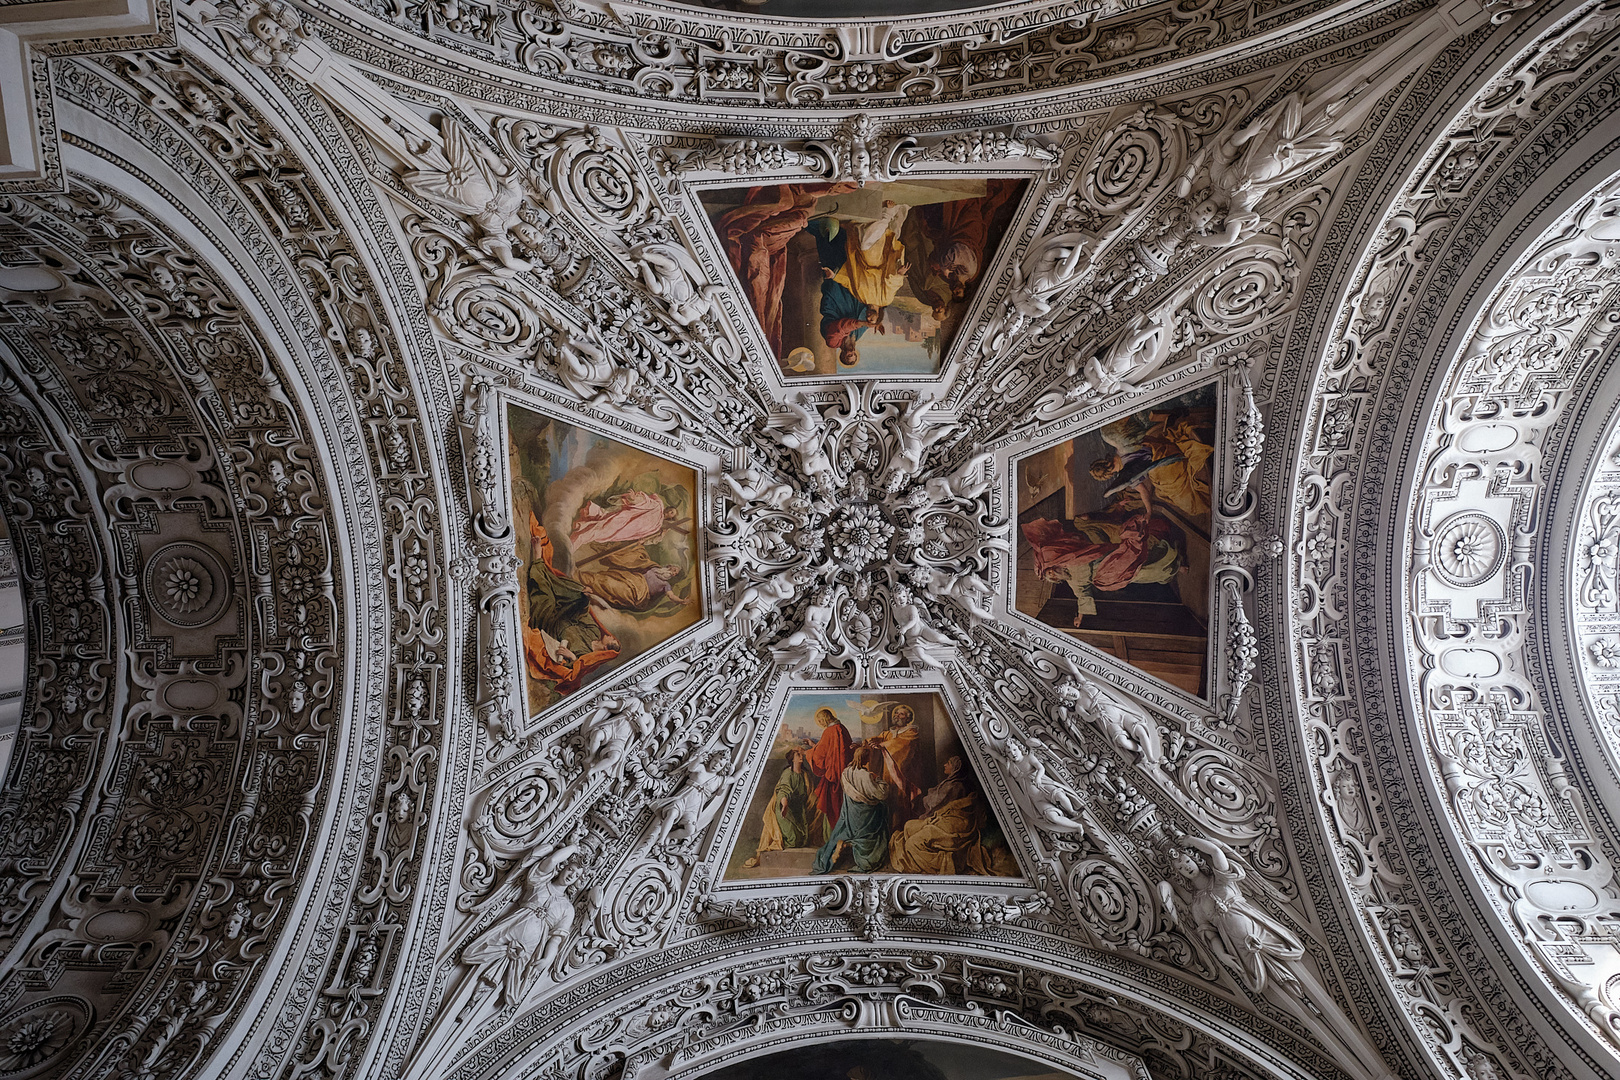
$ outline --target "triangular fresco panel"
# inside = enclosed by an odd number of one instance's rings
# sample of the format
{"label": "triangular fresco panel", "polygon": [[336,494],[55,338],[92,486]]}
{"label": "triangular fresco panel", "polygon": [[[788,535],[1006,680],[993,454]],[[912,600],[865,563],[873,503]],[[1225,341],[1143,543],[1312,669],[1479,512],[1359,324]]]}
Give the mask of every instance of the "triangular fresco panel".
{"label": "triangular fresco panel", "polygon": [[1022,877],[1011,847],[939,696],[932,693],[889,693],[797,694],[788,700],[726,868],[725,880],[780,879],[842,873]]}
{"label": "triangular fresco panel", "polygon": [[772,353],[785,376],[820,377],[838,374],[927,374],[939,371],[1009,228],[1029,181],[1023,178],[929,178],[873,183],[790,183],[705,189],[698,195]]}

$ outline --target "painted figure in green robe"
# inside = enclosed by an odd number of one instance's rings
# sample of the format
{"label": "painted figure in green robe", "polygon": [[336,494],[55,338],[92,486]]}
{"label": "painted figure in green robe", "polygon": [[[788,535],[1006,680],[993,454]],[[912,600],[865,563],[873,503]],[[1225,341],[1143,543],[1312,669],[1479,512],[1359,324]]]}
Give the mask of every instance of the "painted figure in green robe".
{"label": "painted figure in green robe", "polygon": [[837,869],[840,857],[846,849],[852,854],[855,872],[869,873],[880,869],[887,861],[890,835],[887,801],[891,786],[882,779],[883,760],[880,748],[864,744],[856,750],[854,762],[844,770],[840,778],[843,799],[838,821],[829,839],[818,851],[812,869],[812,874],[826,874]]}
{"label": "painted figure in green robe", "polygon": [[818,779],[810,769],[805,751],[795,748],[789,750],[786,765],[777,782],[763,816],[759,843],[755,855],[743,864],[751,868],[759,865],[761,852],[798,848],[819,847],[827,834],[827,824],[815,801],[815,791]]}

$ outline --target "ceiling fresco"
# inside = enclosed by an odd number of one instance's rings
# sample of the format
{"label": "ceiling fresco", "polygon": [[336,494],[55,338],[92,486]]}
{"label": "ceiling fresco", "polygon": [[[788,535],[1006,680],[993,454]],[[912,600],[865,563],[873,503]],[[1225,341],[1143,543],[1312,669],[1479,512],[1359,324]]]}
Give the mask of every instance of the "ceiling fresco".
{"label": "ceiling fresco", "polygon": [[1015,593],[1017,610],[1198,696],[1206,695],[1213,503],[1216,432],[1216,387],[1207,385],[1128,414],[1088,433],[1017,461],[1019,544]]}
{"label": "ceiling fresco", "polygon": [[1620,1075],[1620,607],[1616,607],[1620,13],[1613,0],[931,4],[194,0],[60,24],[15,7],[27,78],[8,83],[0,210],[0,515],[8,525],[27,672],[0,804],[0,1075],[100,1080],[1577,1080]]}
{"label": "ceiling fresco", "polygon": [[793,878],[843,872],[1022,878],[1011,847],[939,696],[932,694],[804,695],[789,698],[725,872],[726,880]]}
{"label": "ceiling fresco", "polygon": [[697,575],[697,488],[695,471],[566,422],[513,406],[507,418],[513,520],[523,589],[518,596],[530,712],[538,712],[699,621],[701,608]]}
{"label": "ceiling fresco", "polygon": [[787,376],[938,374],[956,339],[981,277],[989,272],[1029,182],[1023,178],[939,179],[871,183],[787,184],[705,189],[699,196],[770,350]]}

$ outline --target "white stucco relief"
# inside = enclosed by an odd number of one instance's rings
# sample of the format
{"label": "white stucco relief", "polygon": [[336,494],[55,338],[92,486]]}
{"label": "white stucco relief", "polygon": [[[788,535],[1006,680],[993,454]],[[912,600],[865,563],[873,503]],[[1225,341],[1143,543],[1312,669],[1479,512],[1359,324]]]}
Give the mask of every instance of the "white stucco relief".
{"label": "white stucco relief", "polygon": [[[357,705],[383,734],[358,749],[354,819],[325,840],[345,861],[299,972],[222,1074],[294,1078],[685,1078],[778,1046],[872,1032],[1008,1048],[1095,1080],[1406,1077],[1409,1062],[1449,1080],[1519,1076],[1515,1045],[1470,1020],[1489,1011],[1392,868],[1367,860],[1339,898],[1316,850],[1275,669],[1288,630],[1265,605],[1310,575],[1279,582],[1283,506],[1266,502],[1279,458],[1277,360],[1321,274],[1336,209],[1395,152],[1378,142],[1407,86],[1528,6],[1520,0],[1323,14],[1284,56],[1285,11],[1239,50],[1254,13],[1241,3],[1017,5],[992,13],[806,31],[659,4],[339,4],[205,1],[183,5],[177,48],[62,64],[58,79],[76,123],[97,110],[173,159],[155,170],[210,206],[258,208],[228,226],[298,268],[277,313],[343,362],[320,379],[359,411],[343,472],[375,475],[386,501],[347,506],[358,479],[320,506],[386,525],[375,551],[345,554],[379,614],[349,628],[379,672]],[[1493,303],[1463,361],[1414,501],[1405,594],[1426,749],[1460,836],[1526,958],[1598,1030],[1614,1031],[1616,891],[1599,827],[1581,813],[1519,653],[1537,511],[1537,451],[1581,356],[1606,341],[1614,271],[1606,193]],[[706,185],[985,178],[1029,183],[939,376],[791,381],[765,354],[694,194]],[[1221,438],[1212,483],[1208,692],[1186,690],[1011,612],[1020,458],[1190,388],[1219,383]],[[690,465],[703,611],[699,621],[567,700],[529,708],[503,412],[513,404]],[[942,695],[1021,871],[984,882],[904,875],[736,883],[719,872],[786,700],[813,690]],[[1620,682],[1615,570],[1620,472],[1604,468],[1590,490],[1571,583],[1590,685]],[[133,1076],[195,1044],[188,1069],[205,1076],[223,1039],[223,990],[178,979],[127,1025]],[[224,603],[222,557],[177,541],[158,545],[121,587],[180,630],[210,623]],[[1389,840],[1368,759],[1340,747],[1321,759],[1318,794],[1350,859]],[[1352,304],[1367,338],[1441,222],[1423,221],[1386,251]],[[1613,35],[1614,15],[1596,6],[1530,67],[1536,86],[1565,81]],[[1350,540],[1317,527],[1343,482],[1306,471],[1294,570],[1340,558]],[[1306,714],[1345,689],[1348,638],[1298,633]],[[297,712],[336,692],[309,649],[269,659],[278,706]],[[1204,48],[1206,66],[1064,96],[1064,87],[1141,53],[1167,66]],[[252,514],[291,516],[299,472],[288,461],[255,474]],[[203,321],[179,271],[158,269],[150,303]],[[1432,183],[1465,191],[1484,146],[1456,142]],[[239,904],[205,927],[210,949],[229,954],[255,916]],[[53,207],[93,234],[97,208],[53,195]],[[1337,390],[1317,418],[1324,433],[1346,422]],[[1366,939],[1334,924],[1340,904],[1365,919]],[[77,159],[116,152],[70,131]],[[394,72],[373,46],[404,43]]]}
{"label": "white stucco relief", "polygon": [[1612,183],[1596,192],[1519,262],[1483,313],[1438,405],[1412,506],[1408,592],[1413,691],[1429,762],[1444,787],[1453,826],[1493,891],[1496,908],[1550,978],[1598,1029],[1620,1046],[1620,1001],[1610,984],[1620,972],[1620,949],[1613,944],[1620,902],[1610,839],[1574,788],[1567,747],[1551,741],[1542,717],[1547,701],[1525,672],[1524,637],[1540,614],[1532,607],[1533,548],[1545,514],[1542,442],[1594,357],[1605,352],[1616,330],[1612,314],[1620,304],[1620,252],[1612,236],[1614,216],[1620,212],[1620,186]]}

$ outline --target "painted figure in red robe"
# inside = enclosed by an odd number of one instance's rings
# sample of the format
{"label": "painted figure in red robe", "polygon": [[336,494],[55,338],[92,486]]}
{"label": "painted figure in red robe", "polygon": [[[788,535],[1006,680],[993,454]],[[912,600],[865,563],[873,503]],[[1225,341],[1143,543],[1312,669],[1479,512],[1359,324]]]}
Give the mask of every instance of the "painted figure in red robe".
{"label": "painted figure in red robe", "polygon": [[814,721],[824,730],[822,736],[809,750],[808,759],[811,770],[818,779],[815,797],[817,806],[826,817],[829,825],[836,825],[842,802],[841,775],[854,759],[853,742],[849,733],[831,709],[823,707],[817,710]]}

